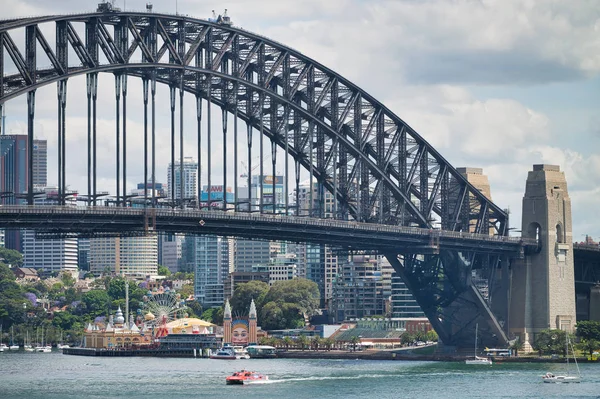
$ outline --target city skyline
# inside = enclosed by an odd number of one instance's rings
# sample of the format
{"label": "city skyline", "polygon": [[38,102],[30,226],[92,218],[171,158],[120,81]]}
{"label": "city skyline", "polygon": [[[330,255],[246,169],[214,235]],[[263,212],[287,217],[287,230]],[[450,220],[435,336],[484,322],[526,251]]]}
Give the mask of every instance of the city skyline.
{"label": "city skyline", "polygon": [[[594,58],[600,48],[596,38],[600,29],[600,2],[594,1],[575,7],[557,1],[484,3],[461,1],[451,3],[432,1],[418,3],[374,1],[369,3],[341,0],[325,3],[310,1],[301,10],[286,1],[276,2],[264,0],[253,6],[238,0],[226,5],[234,24],[284,43],[338,72],[380,100],[424,137],[455,167],[481,167],[489,179],[495,203],[511,211],[511,227],[520,230],[521,205],[527,173],[535,163],[559,164],[565,172],[573,205],[573,241],[583,241],[585,234],[600,238],[600,229],[588,215],[594,214],[600,189],[600,133],[596,111],[600,103],[600,62]],[[69,99],[67,107],[67,185],[85,195],[84,157],[72,150],[85,145],[84,79],[71,79],[69,83]],[[114,81],[111,75],[100,75],[99,124],[101,149],[98,189],[114,192]],[[36,138],[48,139],[48,183],[56,184],[56,88],[49,86],[38,90],[36,117]],[[68,1],[50,5],[38,0],[20,0],[6,7],[6,17],[64,12],[82,12],[95,8],[97,4]],[[141,142],[141,82],[131,77],[129,93],[128,143]],[[166,181],[169,135],[167,106],[159,108],[157,181]],[[19,98],[6,103],[7,133],[21,133],[25,126],[25,98]],[[178,11],[199,18],[208,18],[212,9],[222,13],[223,4],[211,1],[201,4],[181,0]],[[143,179],[141,154],[131,143],[128,155],[128,192]],[[191,119],[185,123],[185,156],[195,156],[194,128]],[[222,171],[214,157],[212,184],[222,183],[218,175]],[[183,115],[194,116],[194,102],[187,96]],[[145,2],[129,0],[127,9],[144,10]],[[165,2],[154,3],[154,12],[170,11]],[[168,89],[159,86],[159,100],[168,101]],[[221,155],[220,141],[215,140],[213,152]],[[233,186],[232,171],[228,170],[227,186]],[[353,49],[356,44],[362,48],[360,58]]]}

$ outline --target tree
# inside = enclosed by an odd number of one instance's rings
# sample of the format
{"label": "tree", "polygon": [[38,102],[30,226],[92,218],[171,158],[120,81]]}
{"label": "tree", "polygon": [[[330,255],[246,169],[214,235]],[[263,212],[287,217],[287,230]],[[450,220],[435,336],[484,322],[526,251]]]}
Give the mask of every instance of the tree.
{"label": "tree", "polygon": [[576,325],[576,335],[581,338],[585,340],[591,340],[600,341],[600,321],[579,321]]}
{"label": "tree", "polygon": [[294,342],[293,341],[291,337],[287,336],[285,337],[284,337],[282,342],[286,349],[290,349],[288,348],[293,345]]}
{"label": "tree", "polygon": [[107,292],[103,290],[92,290],[82,295],[82,300],[91,316],[93,317],[101,315],[106,315],[110,309],[109,310],[109,305],[111,301],[109,296]]}
{"label": "tree", "polygon": [[303,351],[307,348],[309,344],[309,340],[307,336],[303,335],[301,335],[297,338],[297,342],[300,347],[302,350]]}
{"label": "tree", "polygon": [[272,301],[295,304],[298,308],[300,312],[310,317],[314,315],[320,304],[320,294],[318,286],[315,282],[303,278],[291,279],[293,280],[278,281],[273,284],[265,298],[265,303]]}
{"label": "tree", "polygon": [[436,330],[431,330],[426,333],[426,340],[429,341],[434,342],[438,342],[439,336],[438,338],[438,334],[434,331]]}
{"label": "tree", "polygon": [[594,339],[584,339],[577,345],[579,349],[583,351],[583,352],[588,353],[591,357],[593,353],[593,352],[600,348],[600,342]]}
{"label": "tree", "polygon": [[512,349],[514,353],[515,356],[518,356],[518,352],[524,349],[524,343],[518,338],[510,345],[510,349]]}
{"label": "tree", "polygon": [[324,339],[323,344],[327,350],[328,351],[330,351],[335,343],[335,341],[330,337]]}
{"label": "tree", "polygon": [[72,273],[67,272],[63,272],[60,277],[61,279],[62,284],[66,287],[73,287],[75,283],[75,280],[71,274]]}
{"label": "tree", "polygon": [[252,300],[254,300],[259,315],[263,304],[269,301],[264,301],[265,296],[269,291],[269,285],[261,281],[254,280],[246,283],[240,284],[236,287],[233,295],[230,301],[230,304],[234,312],[242,314],[248,314],[250,306]]}
{"label": "tree", "polygon": [[23,255],[17,251],[1,247],[0,246],[0,261],[8,265],[15,267],[21,267],[23,263]]}
{"label": "tree", "polygon": [[203,314],[203,308],[201,304],[197,301],[193,300],[195,301],[187,301],[186,304],[189,310],[189,316],[192,317],[201,317],[199,316]]}
{"label": "tree", "polygon": [[537,334],[536,333],[535,340],[533,346],[534,349],[539,352],[540,355],[561,353],[566,356],[566,332],[562,330],[556,329],[552,329],[550,330],[544,330]]}
{"label": "tree", "polygon": [[323,346],[323,339],[319,336],[314,336],[312,340],[312,348],[317,351],[318,351],[320,346]]}
{"label": "tree", "polygon": [[169,276],[171,275],[171,271],[165,266],[161,265],[158,265],[158,275],[163,276]]}
{"label": "tree", "polygon": [[263,306],[260,313],[261,327],[266,330],[271,330],[284,329],[280,326],[287,324],[283,314],[282,310],[276,302],[271,301]]}
{"label": "tree", "polygon": [[353,347],[353,351],[356,351],[356,347],[360,342],[360,338],[357,336],[352,336],[350,340],[350,344],[351,343]]}

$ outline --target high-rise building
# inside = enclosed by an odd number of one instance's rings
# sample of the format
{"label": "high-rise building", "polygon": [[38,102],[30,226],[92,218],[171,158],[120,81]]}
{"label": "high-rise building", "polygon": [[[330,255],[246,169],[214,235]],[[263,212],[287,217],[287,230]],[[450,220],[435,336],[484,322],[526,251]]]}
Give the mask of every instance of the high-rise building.
{"label": "high-rise building", "polygon": [[[0,135],[0,192],[4,194],[0,198],[1,204],[14,204],[25,203],[25,199],[17,199],[17,195],[26,193],[28,188],[29,179],[28,168],[28,155],[29,153],[27,135]],[[47,183],[47,144],[46,140],[34,140],[33,157],[33,185],[37,187],[45,187]],[[5,233],[5,244],[6,248],[13,249],[23,252],[20,230],[7,230]]]}
{"label": "high-rise building", "polygon": [[90,270],[89,260],[90,246],[90,238],[78,238],[78,266],[80,270],[86,271]]}
{"label": "high-rise building", "polygon": [[226,238],[215,236],[197,236],[193,237],[187,237],[185,241],[185,251],[188,255],[187,261],[193,263],[194,273],[194,291],[195,299],[202,304],[206,308],[222,306],[224,302],[223,286],[226,278],[230,271],[230,241]]}
{"label": "high-rise building", "polygon": [[143,277],[157,274],[158,256],[157,245],[158,247],[158,240],[156,235],[149,235],[137,237],[112,237],[90,238],[90,253],[89,257],[90,271],[97,275],[105,272],[109,272],[136,277]]}
{"label": "high-rise building", "polygon": [[28,268],[39,269],[52,272],[57,271],[76,271],[78,268],[78,246],[76,238],[62,239],[36,239],[34,231],[29,230],[25,230],[23,236],[23,266]]}
{"label": "high-rise building", "polygon": [[[38,239],[33,231],[22,230],[22,243],[24,259],[24,266],[29,268],[40,269],[47,271],[60,271],[65,270],[72,271],[76,271],[78,267],[78,242],[77,238]],[[42,191],[45,193],[45,197],[38,198],[34,199],[34,205],[53,205],[57,204],[57,199],[58,187],[43,187]],[[72,203],[70,205],[74,206],[76,204]]]}
{"label": "high-rise building", "polygon": [[[185,235],[179,234],[166,233],[159,235],[158,245],[159,257],[159,263],[163,266],[167,267],[172,274],[184,270],[180,270],[183,260],[183,246],[185,239]],[[193,237],[189,238],[193,240]]]}
{"label": "high-rise building", "polygon": [[170,198],[174,191],[175,194],[175,200],[181,199],[181,179],[183,179],[183,198],[186,200],[197,198],[198,194],[197,189],[197,180],[198,164],[192,157],[185,157],[183,161],[183,174],[180,162],[175,162],[174,173],[174,183],[172,177],[173,165],[170,163],[168,167],[168,194]]}

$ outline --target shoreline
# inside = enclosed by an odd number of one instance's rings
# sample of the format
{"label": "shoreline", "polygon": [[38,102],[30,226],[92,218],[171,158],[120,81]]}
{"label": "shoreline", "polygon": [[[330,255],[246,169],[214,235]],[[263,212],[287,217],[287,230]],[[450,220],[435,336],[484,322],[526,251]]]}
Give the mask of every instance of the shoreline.
{"label": "shoreline", "polygon": [[[277,352],[276,358],[287,359],[323,359],[346,360],[377,360],[400,361],[427,361],[450,362],[462,362],[471,356],[457,355],[449,355],[433,353],[424,354],[412,349],[390,351],[367,350],[361,351],[323,350],[319,351],[311,350],[283,350]],[[202,355],[200,351],[195,351],[191,349],[173,349],[107,350],[88,348],[69,348],[63,350],[63,355],[115,357],[166,357],[189,358],[208,358]],[[565,358],[556,359],[523,356],[519,357],[492,357],[493,363],[565,363]],[[581,363],[598,363],[582,357],[576,360]]]}

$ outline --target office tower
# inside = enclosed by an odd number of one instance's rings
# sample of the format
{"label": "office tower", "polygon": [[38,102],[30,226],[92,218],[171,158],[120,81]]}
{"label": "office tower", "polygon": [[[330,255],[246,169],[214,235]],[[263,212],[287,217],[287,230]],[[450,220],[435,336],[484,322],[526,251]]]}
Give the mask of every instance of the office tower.
{"label": "office tower", "polygon": [[121,274],[134,277],[144,277],[157,274],[158,254],[158,240],[156,235],[149,235],[137,237],[112,237],[90,238],[90,253],[89,257],[90,271],[97,275],[107,272]]}
{"label": "office tower", "polygon": [[[183,259],[183,245],[185,240],[185,236],[181,234],[163,233],[159,235],[158,246],[159,262],[162,266],[167,267],[172,274],[184,270],[180,270]],[[189,238],[193,240],[193,237]]]}
{"label": "office tower", "polygon": [[[61,238],[53,239],[41,238],[36,238],[34,231],[25,230],[21,231],[24,260],[24,266],[30,268],[53,272],[62,270],[75,271],[78,269],[78,243],[77,238]],[[44,187],[40,189],[45,195],[34,199],[34,204],[40,206],[46,205],[49,206],[58,204],[58,187]],[[68,205],[75,205],[73,202]]]}
{"label": "office tower", "polygon": [[[27,141],[27,135],[0,135],[0,193],[2,193],[0,200],[2,204],[24,204],[27,200],[17,198],[17,195],[21,195],[27,192],[29,179],[28,168],[28,157],[29,151]],[[46,140],[34,140],[33,157],[33,185],[37,187],[45,187],[47,183],[47,145]],[[6,230],[5,235],[5,244],[6,248],[23,252],[20,230]]]}
{"label": "office tower", "polygon": [[198,195],[197,186],[197,180],[198,164],[192,157],[185,157],[183,161],[183,174],[181,171],[181,165],[179,161],[175,162],[174,175],[174,185],[172,177],[173,165],[170,163],[168,167],[168,174],[167,178],[168,184],[168,197],[171,198],[173,192],[175,195],[175,200],[179,200],[181,197],[181,179],[183,179],[183,196],[184,200],[196,199]]}
{"label": "office tower", "polygon": [[227,238],[206,235],[202,236],[187,237],[185,243],[188,265],[188,269],[194,269],[194,298],[206,308],[222,306],[224,302],[223,289],[224,280],[230,271],[230,244]]}

